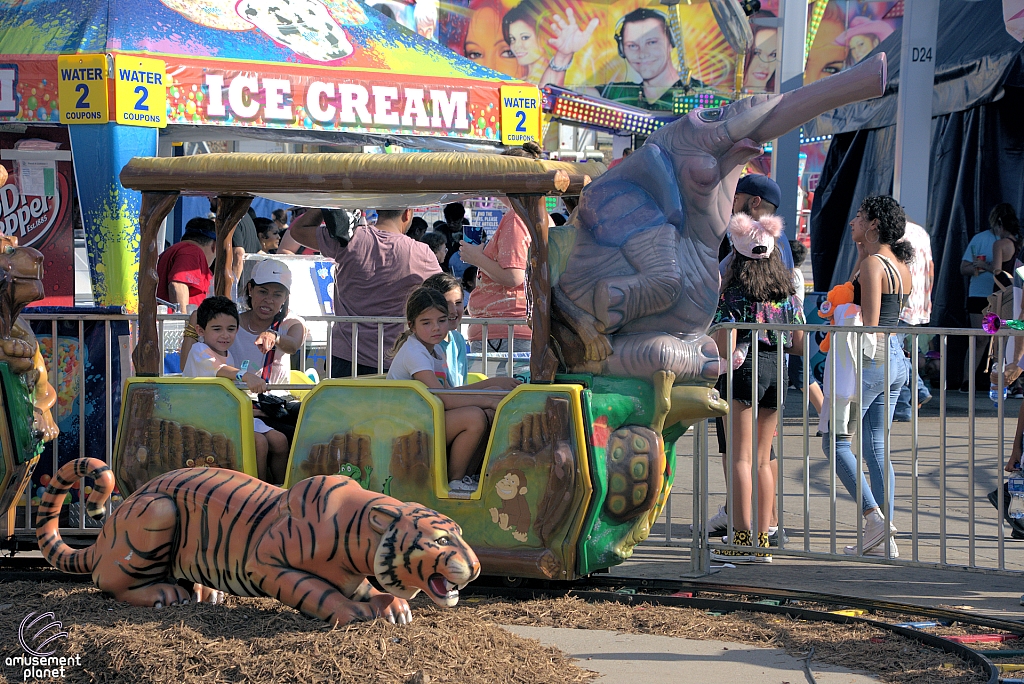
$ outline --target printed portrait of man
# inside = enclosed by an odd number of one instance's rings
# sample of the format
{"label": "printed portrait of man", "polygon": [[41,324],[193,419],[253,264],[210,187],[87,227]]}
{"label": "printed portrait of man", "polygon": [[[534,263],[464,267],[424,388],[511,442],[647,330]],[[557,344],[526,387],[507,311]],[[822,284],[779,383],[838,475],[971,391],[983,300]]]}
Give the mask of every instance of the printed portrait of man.
{"label": "printed portrait of man", "polygon": [[700,86],[699,82],[692,79],[687,83],[682,82],[677,66],[672,62],[672,51],[675,46],[675,40],[671,34],[666,15],[658,10],[647,8],[638,8],[623,16],[616,25],[614,35],[618,53],[640,78],[641,82],[614,82],[592,89],[592,94],[629,105],[655,110],[672,110],[673,89],[688,89]]}

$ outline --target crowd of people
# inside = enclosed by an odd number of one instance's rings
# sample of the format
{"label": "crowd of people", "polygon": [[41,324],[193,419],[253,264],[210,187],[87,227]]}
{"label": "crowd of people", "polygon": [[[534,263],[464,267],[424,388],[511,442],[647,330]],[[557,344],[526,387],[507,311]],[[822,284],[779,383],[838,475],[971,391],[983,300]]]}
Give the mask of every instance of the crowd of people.
{"label": "crowd of people", "polygon": [[[369,211],[308,208],[289,222],[283,209],[269,219],[246,214],[236,227],[226,268],[233,281],[239,282],[246,253],[279,254],[319,254],[335,262],[333,302],[336,316],[405,317],[407,324],[384,325],[384,348],[390,350],[381,360],[377,358],[376,324],[359,324],[358,335],[363,341],[354,357],[351,325],[333,325],[329,376],[377,375],[382,370],[390,379],[418,379],[431,388],[512,389],[521,381],[507,377],[505,364],[498,367],[498,377],[469,384],[470,350],[482,353],[484,343],[493,352],[507,351],[507,325],[491,326],[485,341],[478,325],[470,328],[468,342],[461,332],[467,306],[474,317],[508,319],[527,319],[526,268],[531,235],[522,221],[509,209],[492,236],[470,228],[461,202],[444,207],[444,220],[430,226],[410,208],[380,208]],[[216,236],[214,219],[200,216],[189,221],[181,241],[165,250],[158,260],[158,298],[191,315],[180,352],[184,375],[234,378],[260,399],[254,403],[257,467],[260,478],[277,483],[283,482],[295,417],[267,410],[267,386],[289,383],[290,356],[300,349],[309,332],[303,320],[288,308],[293,279],[287,264],[273,257],[257,261],[241,290],[238,304],[228,297],[211,297]],[[479,468],[497,401],[496,394],[444,394],[450,487],[453,496],[474,491],[479,483]],[[515,325],[513,351],[529,351],[531,331],[529,325]],[[507,154],[539,158],[540,146],[528,144]]]}

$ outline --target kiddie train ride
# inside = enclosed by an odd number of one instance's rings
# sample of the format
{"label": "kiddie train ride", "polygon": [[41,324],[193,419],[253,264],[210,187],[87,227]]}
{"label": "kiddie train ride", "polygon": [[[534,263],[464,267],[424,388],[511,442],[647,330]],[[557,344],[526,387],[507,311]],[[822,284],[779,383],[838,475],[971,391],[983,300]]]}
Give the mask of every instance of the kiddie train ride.
{"label": "kiddie train ride", "polygon": [[[143,192],[140,279],[140,342],[134,354],[137,375],[126,383],[116,445],[109,464],[126,497],[160,474],[183,467],[210,466],[255,474],[250,398],[225,379],[162,378],[155,309],[156,230],[180,193],[219,195],[217,273],[221,275],[233,228],[255,195],[287,195],[309,206],[404,207],[481,195],[505,195],[532,232],[530,289],[534,305],[530,382],[506,394],[497,409],[477,492],[470,494],[448,492],[443,411],[439,398],[420,383],[373,379],[334,379],[321,382],[304,397],[290,456],[285,486],[322,474],[347,474],[366,489],[425,505],[457,521],[486,574],[547,579],[574,579],[622,562],[647,535],[667,499],[675,473],[675,440],[696,421],[724,414],[728,408],[712,387],[719,373],[718,352],[706,333],[718,300],[718,254],[742,164],[760,152],[760,145],[835,107],[881,94],[885,81],[884,54],[839,74],[781,96],[756,96],[721,108],[696,110],[652,135],[644,147],[614,169],[490,155],[453,154],[353,155],[209,155],[175,158],[134,158],[121,172],[122,185]],[[545,195],[581,196],[566,226],[548,229]],[[214,289],[225,294],[229,283],[219,278]]]}

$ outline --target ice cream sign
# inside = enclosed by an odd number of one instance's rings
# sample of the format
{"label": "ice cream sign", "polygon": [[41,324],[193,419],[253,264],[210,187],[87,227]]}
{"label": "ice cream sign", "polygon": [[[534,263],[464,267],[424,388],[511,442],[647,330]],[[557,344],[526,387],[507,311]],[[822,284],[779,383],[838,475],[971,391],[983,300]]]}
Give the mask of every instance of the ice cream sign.
{"label": "ice cream sign", "polygon": [[397,84],[375,84],[263,75],[251,72],[217,73],[210,70],[203,75],[206,94],[205,112],[207,119],[232,118],[289,124],[307,117],[321,126],[348,125],[402,129],[461,131],[471,128],[468,113],[469,91],[441,86],[410,87]]}

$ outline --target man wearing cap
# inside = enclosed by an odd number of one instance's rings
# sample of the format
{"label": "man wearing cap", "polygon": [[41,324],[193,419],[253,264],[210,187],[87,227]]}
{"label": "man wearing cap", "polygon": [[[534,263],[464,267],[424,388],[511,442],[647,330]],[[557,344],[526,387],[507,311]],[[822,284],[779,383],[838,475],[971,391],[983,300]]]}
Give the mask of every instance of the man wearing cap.
{"label": "man wearing cap", "polygon": [[[376,225],[352,225],[347,213],[342,211],[311,209],[291,223],[290,233],[298,243],[314,248],[335,261],[334,305],[337,316],[405,316],[405,305],[408,294],[430,276],[441,271],[437,258],[426,244],[405,236],[413,217],[411,209],[378,209]],[[376,324],[359,324],[358,329],[358,359],[352,356],[352,325],[335,324],[332,336],[331,377],[349,377],[353,375],[353,364],[358,375],[378,374],[378,333]],[[384,325],[384,350],[390,349],[404,328],[403,323]],[[391,359],[383,358],[383,370],[388,371]]]}
{"label": "man wearing cap", "polygon": [[[733,214],[744,213],[757,220],[764,216],[774,215],[781,203],[781,191],[776,182],[767,176],[758,174],[749,174],[739,179],[733,203]],[[778,240],[778,246],[782,260],[787,269],[793,270],[794,266],[792,251],[787,240]],[[723,241],[720,251],[720,273],[724,274],[731,259],[731,248],[727,236]]]}
{"label": "man wearing cap", "polygon": [[198,217],[190,220],[186,225],[186,229],[181,241],[164,251],[159,257],[157,267],[158,279],[157,298],[177,305],[180,312],[188,312],[190,305],[195,307],[202,303],[208,293],[213,276],[211,266],[215,257],[215,244],[216,236],[214,220]]}

